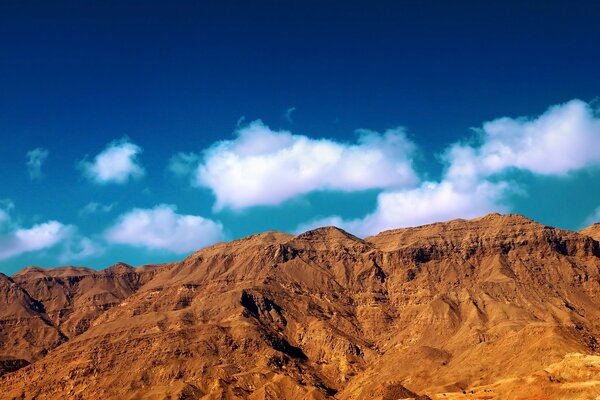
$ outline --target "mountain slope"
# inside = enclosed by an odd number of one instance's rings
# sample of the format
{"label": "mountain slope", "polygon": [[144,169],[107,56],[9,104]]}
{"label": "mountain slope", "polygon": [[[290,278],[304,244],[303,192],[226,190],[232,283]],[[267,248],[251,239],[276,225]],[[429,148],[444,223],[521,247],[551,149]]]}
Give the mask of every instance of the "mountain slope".
{"label": "mountain slope", "polygon": [[65,336],[47,317],[42,303],[34,299],[10,277],[0,273],[0,375],[18,369],[43,356],[49,351],[66,340]]}
{"label": "mountain slope", "polygon": [[600,241],[600,222],[598,222],[588,227],[581,230],[580,233],[589,236],[593,238],[597,241]]}
{"label": "mountain slope", "polygon": [[122,263],[118,263],[102,271],[96,271],[88,268],[78,267],[67,267],[47,269],[35,267],[29,267],[15,274],[13,280],[33,297],[44,305],[45,313],[55,326],[59,327],[66,336],[71,337],[84,332],[92,321],[105,311],[118,304],[132,294],[152,277],[158,266],[135,268]]}
{"label": "mountain slope", "polygon": [[[66,270],[26,271],[13,276],[14,283],[47,306],[45,312],[52,324],[70,333],[67,341],[31,365],[0,377],[0,387],[9,397],[28,398],[161,398],[320,399],[333,397],[343,399],[415,397],[414,392],[432,396],[489,386],[487,398],[517,398],[512,387],[495,385],[498,381],[523,378],[563,361],[568,353],[596,354],[600,329],[600,244],[589,236],[541,225],[518,215],[490,215],[469,221],[461,220],[385,232],[362,240],[334,227],[321,228],[295,236],[272,231],[200,250],[179,263],[135,269],[121,265],[122,272],[78,270],[80,278],[76,285],[65,279]],[[540,385],[554,385],[551,380],[540,380]]]}

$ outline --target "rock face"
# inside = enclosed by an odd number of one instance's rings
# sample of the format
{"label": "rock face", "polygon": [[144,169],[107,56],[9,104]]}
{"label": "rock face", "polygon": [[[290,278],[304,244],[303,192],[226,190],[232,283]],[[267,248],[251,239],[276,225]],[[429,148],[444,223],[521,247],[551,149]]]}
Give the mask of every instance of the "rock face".
{"label": "rock face", "polygon": [[[99,272],[83,268],[25,269],[12,277],[0,276],[0,389],[6,398],[61,398],[299,399],[498,398],[595,398],[600,388],[600,368],[595,369],[600,331],[600,244],[589,235],[547,227],[518,215],[490,215],[472,220],[458,220],[419,227],[388,231],[362,240],[334,227],[321,228],[295,236],[273,231],[202,249],[179,263],[135,268],[120,264]],[[584,376],[598,376],[598,384],[581,381]]]}

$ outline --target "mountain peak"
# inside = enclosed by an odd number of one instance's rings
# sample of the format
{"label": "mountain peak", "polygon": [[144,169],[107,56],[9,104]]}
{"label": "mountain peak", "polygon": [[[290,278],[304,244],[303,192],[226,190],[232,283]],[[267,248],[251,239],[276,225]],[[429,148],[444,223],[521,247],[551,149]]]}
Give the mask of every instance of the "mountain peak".
{"label": "mountain peak", "polygon": [[361,247],[367,245],[365,241],[351,234],[340,228],[333,226],[327,226],[310,230],[302,233],[294,237],[289,243],[291,246],[295,247],[330,248],[334,246],[350,247],[358,245]]}
{"label": "mountain peak", "polygon": [[305,240],[312,240],[316,239],[320,240],[331,239],[339,239],[362,240],[338,227],[334,226],[326,226],[309,230],[297,235],[295,238]]}
{"label": "mountain peak", "polygon": [[134,269],[132,266],[123,262],[118,262],[105,269],[103,272],[110,273],[108,272],[117,273],[125,273],[130,271]]}
{"label": "mountain peak", "polygon": [[512,213],[508,214],[504,214],[493,212],[495,213],[490,213],[483,216],[470,219],[470,221],[491,221],[502,222],[523,223],[536,223],[535,221],[520,214]]}

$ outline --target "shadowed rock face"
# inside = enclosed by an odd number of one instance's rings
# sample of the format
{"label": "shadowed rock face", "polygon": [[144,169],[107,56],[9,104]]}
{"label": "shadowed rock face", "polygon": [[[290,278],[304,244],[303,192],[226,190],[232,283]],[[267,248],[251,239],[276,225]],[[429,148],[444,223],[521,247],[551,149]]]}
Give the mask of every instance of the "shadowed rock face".
{"label": "shadowed rock face", "polygon": [[[379,399],[418,398],[417,393],[435,398],[460,398],[479,391],[488,398],[509,399],[565,393],[584,396],[600,388],[581,384],[581,377],[597,373],[592,367],[600,333],[600,245],[587,230],[577,233],[544,226],[521,216],[493,214],[478,218],[389,231],[362,240],[334,227],[321,228],[295,236],[277,232],[269,232],[206,248],[177,263],[133,268],[121,263],[102,271],[71,267],[51,269],[27,268],[11,277],[0,276],[0,375],[0,389],[9,398],[69,398],[302,399]],[[528,381],[536,382],[536,392],[514,392]]]}

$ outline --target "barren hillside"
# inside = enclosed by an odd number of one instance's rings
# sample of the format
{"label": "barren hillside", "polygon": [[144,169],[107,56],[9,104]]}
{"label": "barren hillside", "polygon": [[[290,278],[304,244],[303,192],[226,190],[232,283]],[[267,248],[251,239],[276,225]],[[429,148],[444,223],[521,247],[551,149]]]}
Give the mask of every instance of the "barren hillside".
{"label": "barren hillside", "polygon": [[45,269],[30,267],[10,277],[0,276],[0,387],[6,398],[51,399],[57,398],[304,399],[391,399],[425,396],[448,399],[551,399],[572,398],[595,399],[600,393],[600,374],[597,337],[600,333],[600,246],[593,226],[579,233],[544,226],[521,216],[491,214],[484,217],[389,231],[362,240],[334,227],[319,228],[296,236],[278,232],[268,232],[205,248],[177,263],[133,268],[121,263],[102,271],[72,267]]}

